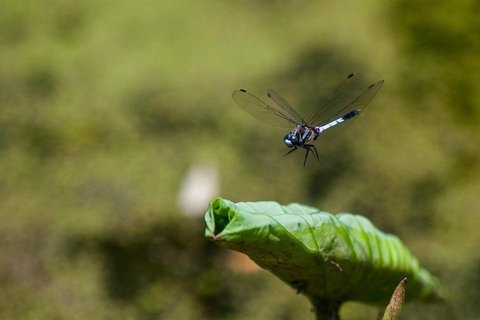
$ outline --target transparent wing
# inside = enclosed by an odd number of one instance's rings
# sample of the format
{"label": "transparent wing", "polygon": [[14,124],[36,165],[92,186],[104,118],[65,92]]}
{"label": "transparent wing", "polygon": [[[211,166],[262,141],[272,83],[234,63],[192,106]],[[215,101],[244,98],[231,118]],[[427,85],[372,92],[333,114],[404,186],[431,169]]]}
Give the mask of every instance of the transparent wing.
{"label": "transparent wing", "polygon": [[340,84],[332,95],[308,118],[307,124],[312,125],[322,125],[338,118],[346,114],[355,109],[361,109],[366,107],[380,89],[383,84],[383,80],[366,87],[366,85],[361,74],[357,73],[350,75]]}
{"label": "transparent wing", "polygon": [[279,106],[285,111],[293,118],[294,118],[297,124],[304,124],[306,123],[302,116],[282,97],[279,93],[272,89],[267,90],[267,96],[275,102],[275,104]]}
{"label": "transparent wing", "polygon": [[232,96],[235,102],[243,109],[248,113],[261,121],[269,124],[287,127],[290,127],[297,124],[296,120],[285,113],[285,111],[282,111],[275,107],[266,103],[251,93],[246,91],[245,89],[240,89],[233,92]]}

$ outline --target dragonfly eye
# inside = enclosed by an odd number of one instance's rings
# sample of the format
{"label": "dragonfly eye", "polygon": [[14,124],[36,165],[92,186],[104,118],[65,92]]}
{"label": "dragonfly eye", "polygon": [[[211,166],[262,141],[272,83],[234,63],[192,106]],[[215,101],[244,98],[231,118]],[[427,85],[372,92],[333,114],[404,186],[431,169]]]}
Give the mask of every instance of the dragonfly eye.
{"label": "dragonfly eye", "polygon": [[287,133],[284,137],[284,141],[287,146],[288,147],[290,148],[298,144],[298,138],[295,134],[289,133]]}

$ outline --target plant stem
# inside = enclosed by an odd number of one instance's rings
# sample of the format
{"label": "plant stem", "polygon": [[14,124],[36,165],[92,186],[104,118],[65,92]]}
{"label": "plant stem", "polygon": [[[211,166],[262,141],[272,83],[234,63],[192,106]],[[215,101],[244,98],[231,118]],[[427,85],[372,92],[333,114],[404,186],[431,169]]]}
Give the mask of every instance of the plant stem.
{"label": "plant stem", "polygon": [[316,319],[319,320],[339,320],[339,314],[338,314],[341,303],[340,302],[336,302],[321,300],[317,300],[313,301],[312,299],[313,306],[314,304]]}

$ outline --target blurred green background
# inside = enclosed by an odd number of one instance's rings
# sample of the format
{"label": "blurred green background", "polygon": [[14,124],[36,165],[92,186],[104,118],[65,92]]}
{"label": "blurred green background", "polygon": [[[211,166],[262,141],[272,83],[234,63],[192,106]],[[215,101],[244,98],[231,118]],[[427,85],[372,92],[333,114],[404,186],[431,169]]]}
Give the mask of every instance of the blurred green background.
{"label": "blurred green background", "polygon": [[[440,277],[453,296],[449,305],[408,304],[404,312],[404,319],[480,319],[480,161],[480,37],[480,3],[476,1],[346,1],[342,2],[254,1],[2,1],[0,16],[0,319],[313,319],[308,301],[265,271],[258,270],[245,259],[204,240],[202,215],[210,198],[218,194],[234,201],[276,200],[282,203],[301,202],[333,213],[345,211],[366,215],[383,230],[397,234],[427,268]],[[241,110],[231,99],[231,91],[243,86],[260,95],[270,87],[279,91],[294,105],[307,113],[350,72],[362,72],[370,83],[385,78],[385,85],[360,118],[347,128],[316,142],[323,164],[310,161],[304,169],[302,151],[282,159],[286,149],[282,140],[285,130],[264,125]],[[341,310],[345,319],[373,319],[377,313],[373,307],[352,303]]]}

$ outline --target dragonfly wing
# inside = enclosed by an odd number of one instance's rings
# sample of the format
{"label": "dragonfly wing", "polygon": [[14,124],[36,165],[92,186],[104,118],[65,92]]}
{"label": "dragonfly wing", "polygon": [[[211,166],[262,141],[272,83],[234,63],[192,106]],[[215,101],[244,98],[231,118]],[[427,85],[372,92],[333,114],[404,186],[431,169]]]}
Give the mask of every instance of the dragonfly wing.
{"label": "dragonfly wing", "polygon": [[279,93],[272,89],[267,90],[267,96],[273,100],[275,104],[279,106],[285,111],[293,118],[294,118],[298,125],[299,124],[305,124],[305,121],[301,115],[283,98]]}
{"label": "dragonfly wing", "polygon": [[357,73],[350,75],[340,84],[332,95],[312,114],[307,123],[311,125],[325,124],[342,116],[356,109],[361,109],[367,106],[379,90],[383,84],[383,80],[369,86],[365,89],[366,85],[361,74]]}
{"label": "dragonfly wing", "polygon": [[244,110],[251,115],[263,122],[270,124],[279,126],[290,127],[297,124],[295,119],[288,115],[283,111],[273,106],[266,103],[251,93],[246,91],[245,89],[240,89],[233,92],[232,96],[235,102]]}

